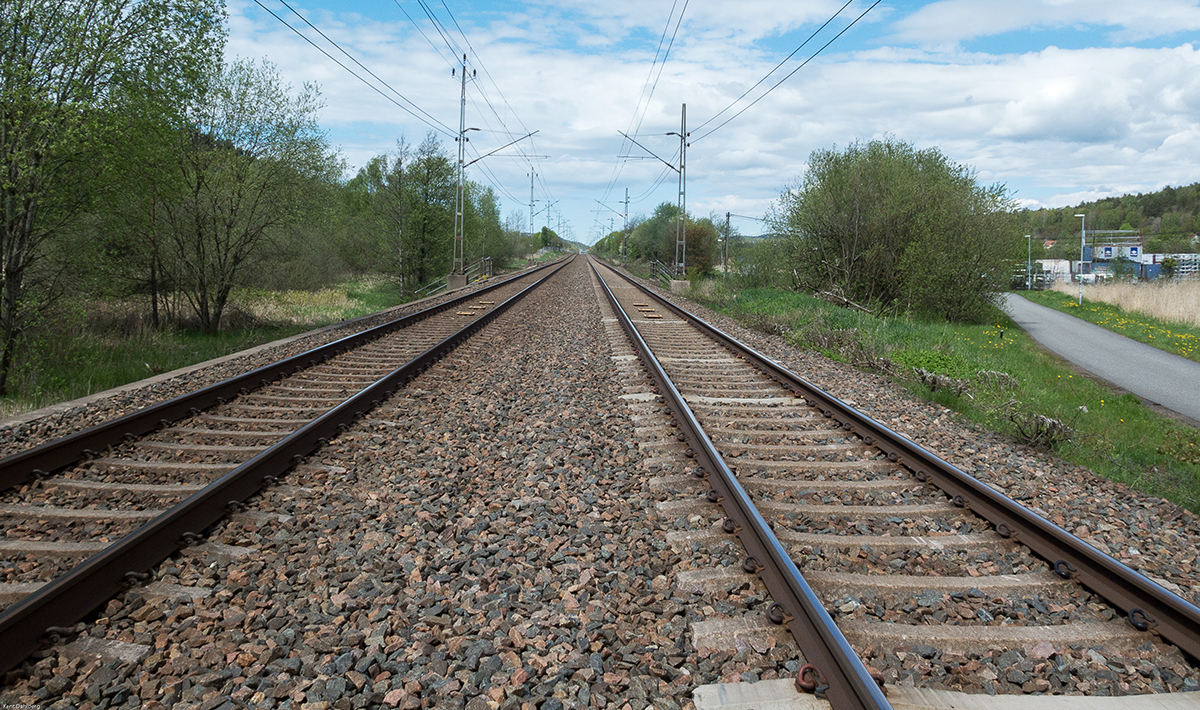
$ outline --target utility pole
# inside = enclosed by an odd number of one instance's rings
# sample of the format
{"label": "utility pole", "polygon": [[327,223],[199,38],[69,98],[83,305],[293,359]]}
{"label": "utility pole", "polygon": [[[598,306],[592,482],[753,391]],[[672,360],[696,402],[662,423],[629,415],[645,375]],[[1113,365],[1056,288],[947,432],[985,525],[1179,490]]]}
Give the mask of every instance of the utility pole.
{"label": "utility pole", "polygon": [[395,169],[397,176],[398,185],[397,194],[397,211],[398,233],[397,254],[402,287],[404,284],[404,275],[405,271],[404,260],[403,237],[403,160],[404,156],[403,147],[401,147],[401,151],[397,159],[397,163]]}
{"label": "utility pole", "polygon": [[531,236],[534,232],[534,205],[535,201],[534,196],[534,180],[536,175],[535,171],[530,173],[531,183],[531,187],[529,208],[530,212],[529,225]]}
{"label": "utility pole", "polygon": [[628,186],[625,190],[625,194],[623,218],[623,241],[621,255],[623,259],[628,259],[628,223],[627,225],[628,217],[629,193]]}
{"label": "utility pole", "polygon": [[[448,282],[448,288],[455,288],[467,285],[464,270],[464,185],[466,133],[469,129],[465,126],[466,97],[465,88],[468,76],[466,63],[467,55],[463,54],[461,69],[460,126],[459,134],[456,140],[458,147],[458,164],[457,187],[452,269]],[[456,70],[452,69],[452,77]]]}
{"label": "utility pole", "polygon": [[677,276],[681,279],[686,276],[685,264],[686,256],[686,152],[687,143],[686,118],[686,104],[682,104],[681,127],[679,134],[670,133],[666,135],[678,135],[680,139],[680,162],[678,170],[679,178],[678,209],[676,224],[676,248],[675,263]]}
{"label": "utility pole", "polygon": [[678,167],[673,165],[644,146],[635,139],[623,132],[618,133],[678,173],[679,177],[679,196],[677,205],[675,266],[676,276],[681,279],[686,276],[686,215],[686,151],[688,134],[686,130],[686,104],[682,104],[681,117],[681,130],[677,132],[669,132],[664,135],[677,135],[680,139],[680,162]]}
{"label": "utility pole", "polygon": [[730,219],[731,213],[727,211],[726,216],[725,234],[723,254],[723,263],[722,274],[723,278],[727,276],[727,263],[728,249],[731,231],[730,228]]}

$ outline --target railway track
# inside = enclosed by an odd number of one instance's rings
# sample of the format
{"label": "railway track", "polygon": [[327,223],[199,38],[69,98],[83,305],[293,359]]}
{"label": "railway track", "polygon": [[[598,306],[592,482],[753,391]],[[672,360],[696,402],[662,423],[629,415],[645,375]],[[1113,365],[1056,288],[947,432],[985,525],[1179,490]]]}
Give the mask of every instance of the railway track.
{"label": "railway track", "polygon": [[[93,449],[83,467],[61,464],[35,481],[19,483],[9,494],[86,507],[160,511],[176,494],[201,503],[214,521],[205,540],[188,541],[195,523],[157,534],[169,559],[154,568],[121,560],[103,584],[112,600],[74,629],[80,639],[40,650],[6,676],[3,702],[47,703],[52,707],[281,707],[542,707],[710,708],[718,680],[739,688],[790,687],[798,675],[835,708],[904,706],[906,685],[990,692],[1121,694],[1189,689],[1200,675],[1169,639],[1170,614],[1138,601],[1154,628],[1142,633],[1125,621],[1127,605],[1100,600],[1079,553],[1034,554],[1036,524],[1017,516],[1003,538],[985,518],[992,493],[961,488],[938,492],[950,474],[897,434],[864,429],[870,422],[818,390],[699,331],[665,303],[607,274],[616,307],[588,266],[578,260],[452,354],[426,360],[362,399],[382,401],[369,415],[338,423],[297,411],[330,405],[361,367],[350,356],[306,386],[204,395],[228,400],[207,413],[181,408],[172,433],[108,448],[75,439],[72,447]],[[235,494],[172,493],[156,486],[195,485],[194,476],[225,478],[297,434],[283,435],[300,419],[310,420],[305,449],[281,448],[278,473],[254,472]],[[507,302],[501,295],[471,295],[478,310],[451,306],[441,317],[483,324],[472,312]],[[194,470],[184,477],[155,468],[172,453]],[[1046,559],[1065,560],[1078,579],[1062,579]],[[71,543],[105,530],[76,522]],[[621,309],[632,315],[632,342],[616,317]],[[236,417],[240,424],[219,429],[209,418]],[[788,579],[787,559],[805,578]],[[255,506],[227,505],[255,494]]]}
{"label": "railway track", "polygon": [[[1032,693],[1065,692],[1062,657],[1100,658],[1109,666],[1094,687],[1106,694],[1105,678],[1142,677],[1158,692],[1180,689],[1186,676],[1196,676],[1185,655],[1200,656],[1200,610],[804,381],[606,268],[596,270],[656,396],[648,406],[671,423],[659,431],[666,447],[686,447],[682,464],[655,482],[670,498],[659,504],[660,513],[675,522],[671,537],[679,548],[711,546],[710,567],[680,573],[681,585],[698,592],[765,586],[773,601],[766,613],[737,620],[702,622],[693,628],[695,646],[770,646],[791,634],[807,660],[797,684],[827,694],[834,708],[889,706],[877,684],[900,682],[981,689],[980,660],[1002,661],[989,680],[1004,680]],[[1172,667],[1154,671],[1146,659],[1172,659]],[[736,533],[746,553],[728,544]],[[1184,652],[1160,646],[1167,639]]]}
{"label": "railway track", "polygon": [[0,512],[2,568],[0,630],[0,668],[9,669],[45,641],[61,639],[68,627],[127,586],[148,579],[146,570],[179,549],[201,542],[204,530],[227,514],[254,520],[253,512],[243,512],[244,502],[263,488],[276,484],[289,468],[482,327],[562,267],[561,263],[525,274],[204,389],[0,460]]}

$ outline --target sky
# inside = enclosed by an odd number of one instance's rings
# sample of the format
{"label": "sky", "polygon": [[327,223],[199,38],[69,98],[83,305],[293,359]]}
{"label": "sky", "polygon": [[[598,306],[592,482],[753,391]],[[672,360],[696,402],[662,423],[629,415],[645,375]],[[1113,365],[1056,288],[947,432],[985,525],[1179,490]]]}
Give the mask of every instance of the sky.
{"label": "sky", "polygon": [[941,153],[974,170],[981,184],[1004,184],[1021,207],[1063,207],[1108,196],[1151,191],[1200,181],[1200,0],[879,0],[530,0],[228,0],[227,59],[268,59],[293,87],[316,82],[325,102],[318,119],[352,175],[373,156],[396,152],[399,139],[415,146],[432,134],[456,158],[464,53],[467,67],[465,124],[468,130],[466,178],[494,189],[510,227],[528,230],[532,180],[533,225],[588,244],[623,224],[627,191],[629,217],[649,215],[659,203],[677,201],[681,122],[686,104],[686,209],[692,216],[726,218],[740,234],[760,234],[763,217],[780,194],[802,180],[810,153],[888,137]]}

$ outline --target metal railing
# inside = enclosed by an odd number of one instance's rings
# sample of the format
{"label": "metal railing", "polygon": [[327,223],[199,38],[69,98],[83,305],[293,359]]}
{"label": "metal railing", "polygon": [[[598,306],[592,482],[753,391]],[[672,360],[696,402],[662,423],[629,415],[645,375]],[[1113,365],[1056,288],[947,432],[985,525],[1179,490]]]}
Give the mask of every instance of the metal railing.
{"label": "metal railing", "polygon": [[664,288],[668,287],[671,280],[675,278],[673,270],[665,264],[656,260],[652,260],[649,262],[652,273],[652,277],[659,280]]}
{"label": "metal railing", "polygon": [[[467,277],[467,283],[473,283],[493,276],[493,261],[491,257],[483,257],[466,267],[464,272]],[[443,276],[414,291],[414,296],[418,299],[436,295],[447,288],[447,277]]]}
{"label": "metal railing", "polygon": [[491,257],[484,257],[469,265],[465,270],[468,284],[493,276],[493,261]]}
{"label": "metal railing", "polygon": [[447,277],[444,276],[414,291],[415,298],[419,299],[434,295],[439,293],[447,287]]}

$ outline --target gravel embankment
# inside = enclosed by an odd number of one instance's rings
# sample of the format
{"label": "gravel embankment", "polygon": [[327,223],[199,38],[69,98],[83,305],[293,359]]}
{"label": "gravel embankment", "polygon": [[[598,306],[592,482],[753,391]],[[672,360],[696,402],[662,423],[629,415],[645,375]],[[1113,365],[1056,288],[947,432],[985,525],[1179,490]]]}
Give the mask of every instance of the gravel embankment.
{"label": "gravel embankment", "polygon": [[666,542],[633,428],[592,287],[582,264],[576,264],[462,349],[331,443],[305,467],[263,498],[259,511],[274,515],[223,525],[211,539],[254,552],[247,557],[195,555],[172,561],[157,571],[154,581],[205,588],[206,597],[187,602],[131,592],[113,603],[83,634],[150,646],[153,654],[133,666],[74,659],[57,649],[22,673],[10,674],[1,702],[37,702],[45,707],[310,708],[402,707],[535,708],[583,707],[686,708],[696,684],[774,676],[778,659],[752,652],[698,656],[686,641],[689,621],[733,605],[723,595],[680,595],[671,579],[681,559]]}
{"label": "gravel embankment", "polygon": [[1090,471],[955,418],[951,411],[916,397],[886,377],[865,372],[788,344],[780,337],[745,328],[732,319],[659,289],[668,299],[727,332],[867,414],[981,480],[999,487],[1009,496],[1194,603],[1200,605],[1200,516],[1172,503],[1102,478]]}
{"label": "gravel embankment", "polygon": [[[252,552],[197,550],[161,566],[153,581],[202,588],[204,596],[185,600],[135,590],[114,601],[81,635],[146,645],[150,655],[139,663],[98,662],[56,649],[6,677],[0,701],[60,708],[336,708],[389,707],[546,708],[575,707],[688,708],[695,685],[772,678],[797,669],[797,659],[782,648],[699,654],[688,641],[692,621],[751,613],[765,602],[753,589],[692,595],[676,588],[675,574],[737,551],[697,547],[679,552],[665,541],[678,522],[660,519],[654,506],[664,495],[649,483],[660,472],[639,446],[635,426],[654,427],[648,410],[618,400],[636,384],[616,362],[586,268],[579,262],[482,333],[336,440],[261,500],[257,513],[220,526],[209,539]],[[1192,567],[1200,544],[1200,522],[1191,514],[990,434],[973,431],[891,383],[793,347],[688,303],[690,309],[968,471],[1061,518],[1064,526],[1108,547],[1134,568],[1182,582],[1190,599],[1200,595]]]}

